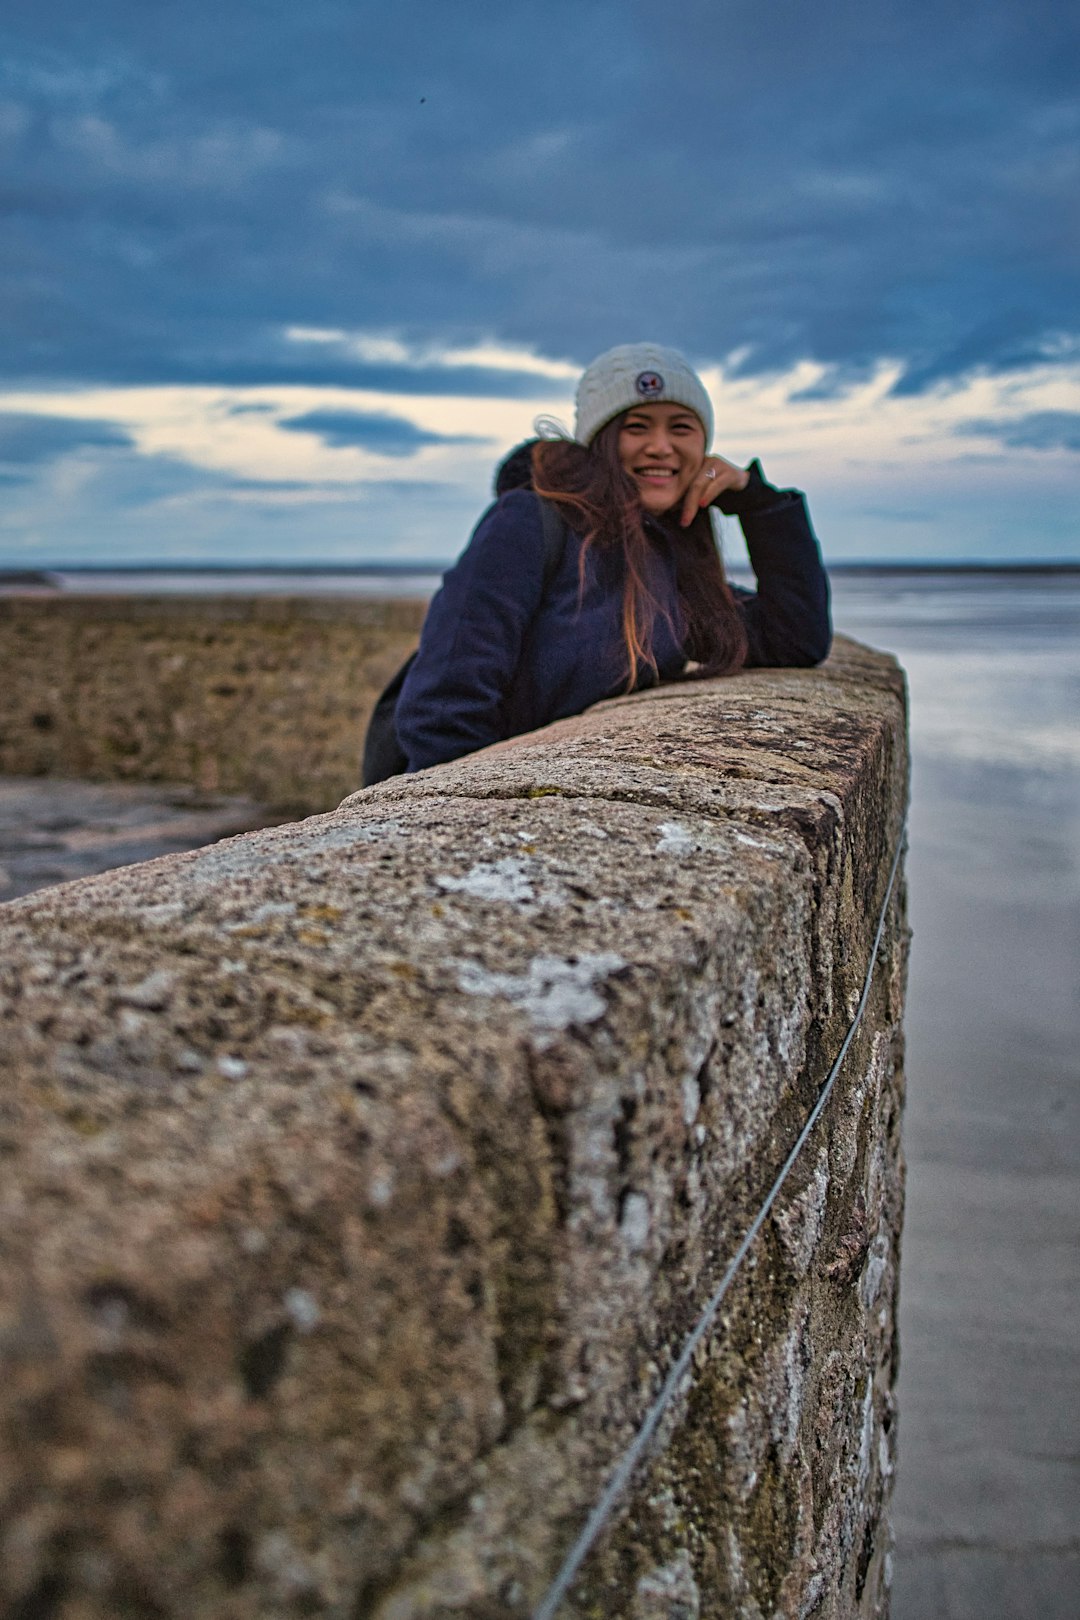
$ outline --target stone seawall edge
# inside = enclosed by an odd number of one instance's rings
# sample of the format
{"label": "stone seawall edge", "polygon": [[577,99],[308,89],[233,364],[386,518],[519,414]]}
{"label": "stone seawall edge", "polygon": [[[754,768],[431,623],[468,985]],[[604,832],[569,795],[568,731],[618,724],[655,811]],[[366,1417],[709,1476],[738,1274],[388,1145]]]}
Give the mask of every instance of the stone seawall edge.
{"label": "stone seawall edge", "polygon": [[300,813],[330,809],[359,785],[362,739],[374,700],[394,671],[416,644],[425,608],[423,601],[352,597],[204,596],[64,596],[0,596],[0,774],[57,775],[108,781],[189,783],[207,792],[245,794],[273,810]]}
{"label": "stone seawall edge", "polygon": [[[464,761],[353,795],[334,812],[44,892],[0,911],[0,1166],[0,1612],[243,1620],[311,1615],[377,1620],[528,1615],[625,1447],[807,1114],[855,1011],[907,797],[903,680],[891,659],[844,641],[820,670],[759,672],[618,701]],[[895,1461],[896,1297],[902,1205],[902,1013],[906,942],[902,885],[892,900],[868,1008],[827,1109],[701,1350],[652,1456],[572,1589],[566,1615],[672,1620],[677,1616],[884,1616],[889,1602],[888,1494]]]}

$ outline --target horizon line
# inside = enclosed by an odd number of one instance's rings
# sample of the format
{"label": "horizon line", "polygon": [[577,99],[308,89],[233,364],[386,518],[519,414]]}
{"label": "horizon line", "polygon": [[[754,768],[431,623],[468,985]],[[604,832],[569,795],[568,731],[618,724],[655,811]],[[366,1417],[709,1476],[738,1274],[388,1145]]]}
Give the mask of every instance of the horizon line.
{"label": "horizon line", "polygon": [[[225,563],[194,560],[101,563],[76,562],[25,563],[0,559],[0,575],[13,579],[44,580],[50,575],[159,574],[177,573],[234,575],[251,573],[328,575],[442,574],[457,560],[453,558],[406,560],[396,559],[365,562],[272,562],[250,561]],[[1044,573],[1080,571],[1080,557],[1070,558],[1025,560],[1017,559],[844,559],[825,563],[828,573],[889,571],[932,572],[993,572]],[[752,572],[748,563],[729,565],[734,572]]]}

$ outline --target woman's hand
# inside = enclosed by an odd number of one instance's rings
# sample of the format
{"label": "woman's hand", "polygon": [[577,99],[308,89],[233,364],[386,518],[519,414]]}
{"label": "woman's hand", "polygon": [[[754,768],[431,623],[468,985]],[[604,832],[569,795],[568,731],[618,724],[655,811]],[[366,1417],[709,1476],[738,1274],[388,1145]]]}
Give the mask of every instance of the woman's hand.
{"label": "woman's hand", "polygon": [[743,490],[749,481],[749,472],[714,454],[705,457],[701,468],[687,490],[680,515],[680,526],[687,527],[697,512],[710,504],[726,489]]}

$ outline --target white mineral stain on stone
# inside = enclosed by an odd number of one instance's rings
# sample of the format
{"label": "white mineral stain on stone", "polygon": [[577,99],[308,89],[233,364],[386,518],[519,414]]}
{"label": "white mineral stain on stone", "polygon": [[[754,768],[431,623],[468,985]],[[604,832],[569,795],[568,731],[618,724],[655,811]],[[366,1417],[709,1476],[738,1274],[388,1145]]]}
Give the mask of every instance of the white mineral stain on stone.
{"label": "white mineral stain on stone", "polygon": [[515,856],[508,856],[492,863],[478,862],[462,877],[438,876],[435,881],[444,890],[465,893],[483,900],[503,901],[516,904],[535,901],[536,893],[533,882],[535,863]]}
{"label": "white mineral stain on stone", "polygon": [[532,858],[512,855],[502,857],[496,861],[476,863],[463,877],[437,876],[434,883],[445,891],[465,893],[479,899],[519,905],[536,904],[543,906],[558,906],[566,903],[567,893],[556,883],[542,881],[545,875],[541,863]]}
{"label": "white mineral stain on stone", "polygon": [[101,1300],[96,1304],[93,1312],[95,1324],[108,1339],[115,1340],[122,1336],[130,1321],[130,1307],[126,1300],[119,1296],[115,1295]]}
{"label": "white mineral stain on stone", "polygon": [[118,991],[118,1000],[136,1007],[159,1010],[165,1006],[171,992],[177,983],[178,975],[173,971],[161,968],[133,986],[123,988]]}
{"label": "white mineral stain on stone", "polygon": [[283,901],[276,902],[270,901],[262,904],[255,908],[248,916],[243,924],[233,926],[242,926],[252,923],[260,923],[279,916],[283,917],[294,915],[297,909],[295,902]]}
{"label": "white mineral stain on stone", "polygon": [[157,923],[165,925],[171,924],[179,920],[184,916],[186,908],[183,902],[159,902],[144,908],[141,913],[141,917],[144,922]]}
{"label": "white mineral stain on stone", "polygon": [[868,1479],[871,1459],[874,1422],[873,1383],[868,1376],[863,1408],[858,1459],[858,1485],[860,1492],[864,1489]]}
{"label": "white mineral stain on stone", "polygon": [[265,901],[235,922],[225,922],[225,933],[236,933],[237,928],[249,928],[253,923],[268,922],[275,917],[293,917],[296,913],[296,901]]}
{"label": "white mineral stain on stone", "polygon": [[683,1547],[669,1563],[656,1568],[641,1577],[637,1582],[631,1620],[699,1620],[701,1613],[701,1598],[688,1551]]}
{"label": "white mineral stain on stone", "polygon": [[726,1542],[727,1561],[730,1572],[732,1588],[736,1590],[745,1589],[746,1577],[742,1548],[735,1529],[731,1524],[725,1527],[724,1538]]}
{"label": "white mineral stain on stone", "polygon": [[458,986],[465,994],[489,996],[507,1000],[523,1011],[537,1030],[547,1032],[562,1030],[572,1025],[595,1022],[606,1011],[606,1002],[594,987],[596,982],[626,966],[625,960],[614,952],[584,954],[572,960],[547,954],[532,959],[526,973],[518,975],[492,972],[475,962],[461,963],[458,968]]}
{"label": "white mineral stain on stone", "polygon": [[803,1601],[798,1612],[800,1620],[807,1620],[819,1603],[825,1584],[825,1577],[823,1573],[819,1572],[811,1578],[806,1587]]}
{"label": "white mineral stain on stone", "polygon": [[888,1263],[890,1243],[888,1235],[880,1232],[874,1239],[867,1257],[860,1288],[861,1296],[864,1304],[868,1309],[876,1301]]}
{"label": "white mineral stain on stone", "polygon": [[758,1465],[764,1458],[765,1437],[760,1427],[756,1410],[752,1418],[744,1397],[743,1402],[733,1408],[726,1421],[731,1472],[741,1501],[747,1501],[756,1487],[759,1477]]}
{"label": "white mineral stain on stone", "polygon": [[655,1510],[664,1529],[670,1531],[677,1527],[682,1516],[682,1511],[670,1487],[665,1487],[647,1497],[648,1506]]}
{"label": "white mineral stain on stone", "polygon": [[770,1429],[782,1462],[790,1463],[797,1442],[807,1371],[813,1357],[808,1339],[809,1323],[809,1308],[807,1304],[802,1316],[781,1345],[776,1377],[770,1379],[774,1402],[770,1420]]}
{"label": "white mineral stain on stone", "polygon": [[632,1192],[626,1195],[623,1202],[620,1224],[620,1232],[628,1247],[633,1251],[641,1251],[647,1243],[650,1226],[650,1211],[648,1198],[644,1194]]}
{"label": "white mineral stain on stone", "polygon": [[263,1535],[256,1545],[253,1562],[258,1570],[272,1581],[276,1597],[286,1601],[294,1600],[301,1595],[313,1592],[317,1585],[313,1572],[298,1552],[290,1539],[283,1531],[275,1530]]}
{"label": "white mineral stain on stone", "polygon": [[853,1171],[858,1152],[862,1114],[866,1098],[866,1078],[864,1074],[853,1082],[842,1096],[833,1129],[831,1146],[833,1174],[839,1182],[847,1181]]}
{"label": "white mineral stain on stone", "polygon": [[368,1188],[368,1197],[371,1204],[378,1208],[384,1208],[392,1199],[395,1182],[395,1178],[392,1171],[388,1169],[374,1173]]}
{"label": "white mineral stain on stone", "polygon": [[238,1058],[226,1054],[217,1059],[217,1068],[224,1078],[231,1080],[238,1080],[244,1078],[248,1072],[248,1063]]}
{"label": "white mineral stain on stone", "polygon": [[352,836],[357,840],[363,842],[375,842],[388,838],[392,838],[400,834],[403,830],[403,825],[399,820],[393,819],[377,820],[352,829]]}
{"label": "white mineral stain on stone", "polygon": [[696,851],[700,846],[698,841],[686,826],[679,822],[668,822],[660,825],[660,838],[655,847],[655,853],[662,854],[687,855]]}
{"label": "white mineral stain on stone", "polygon": [[737,842],[751,847],[775,850],[777,846],[770,841],[754,837],[742,831],[737,831],[733,834]]}
{"label": "white mineral stain on stone", "polygon": [[286,1291],[283,1301],[284,1308],[299,1332],[306,1334],[311,1332],[319,1323],[321,1314],[317,1301],[309,1291],[298,1287],[292,1287]]}
{"label": "white mineral stain on stone", "polygon": [[686,1075],[682,1081],[682,1110],[684,1123],[688,1127],[694,1123],[700,1108],[701,1097],[699,1083],[694,1075]]}
{"label": "white mineral stain on stone", "polygon": [[805,1275],[822,1233],[829,1183],[827,1154],[823,1148],[819,1153],[812,1178],[806,1187],[784,1204],[774,1209],[773,1220],[777,1235],[785,1254],[797,1275]]}
{"label": "white mineral stain on stone", "polygon": [[313,817],[307,821],[294,824],[280,832],[250,833],[207,848],[187,869],[185,877],[188,885],[215,886],[229,878],[249,878],[264,870],[354,848],[359,844],[378,842],[401,833],[402,823],[390,820],[360,824],[348,819]]}

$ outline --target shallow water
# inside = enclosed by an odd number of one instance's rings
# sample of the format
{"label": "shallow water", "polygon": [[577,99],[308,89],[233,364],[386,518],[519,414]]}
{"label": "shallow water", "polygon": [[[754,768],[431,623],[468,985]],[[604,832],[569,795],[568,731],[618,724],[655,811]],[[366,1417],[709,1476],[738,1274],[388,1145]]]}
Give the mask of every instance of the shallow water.
{"label": "shallow water", "polygon": [[892,1620],[1002,1620],[1038,1614],[1044,1620],[1075,1615],[1080,1587],[1078,1429],[1080,1406],[1080,862],[1080,577],[935,579],[839,578],[834,587],[836,627],[897,654],[910,679],[913,768],[908,872],[913,943],[907,1020],[909,1092],[905,1134],[909,1171],[901,1293],[900,1461],[893,1517],[898,1537]]}
{"label": "shallow water", "polygon": [[965,1066],[964,1050],[991,1052],[1023,1072],[1037,1049],[1060,1072],[1080,1076],[1080,930],[1080,576],[1065,576],[1051,585],[1035,579],[936,582],[923,586],[842,579],[834,590],[836,627],[896,653],[908,675],[911,703],[912,777],[909,876],[915,942],[909,1014],[912,1077],[937,1070],[943,1047]]}
{"label": "shallow water", "polygon": [[345,569],[296,570],[251,568],[205,569],[168,568],[55,572],[51,577],[60,588],[80,594],[217,594],[304,595],[323,594],[384,597],[401,596],[429,597],[438,586],[442,573],[429,565],[418,565],[415,570],[405,567],[389,570]]}

